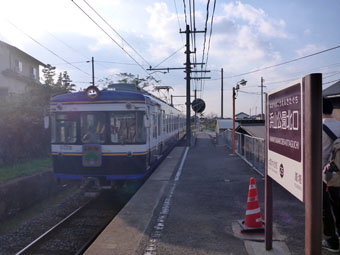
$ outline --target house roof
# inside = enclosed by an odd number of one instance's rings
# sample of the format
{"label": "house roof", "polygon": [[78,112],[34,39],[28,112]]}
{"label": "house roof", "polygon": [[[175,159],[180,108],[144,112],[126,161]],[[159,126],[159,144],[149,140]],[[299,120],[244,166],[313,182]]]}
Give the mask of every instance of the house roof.
{"label": "house roof", "polygon": [[[221,129],[232,129],[233,127],[233,120],[231,119],[217,119],[217,124],[220,130]],[[237,122],[235,125],[237,126]]]}
{"label": "house roof", "polygon": [[262,125],[250,125],[252,126],[245,125],[241,125],[237,128],[239,129],[242,129],[247,132],[251,136],[260,138],[265,139],[265,127],[262,123]]}
{"label": "house roof", "polygon": [[21,50],[7,43],[0,40],[0,45],[2,45],[8,48],[13,51],[15,51],[20,54],[31,59],[36,62],[40,65],[45,67],[46,65],[40,61],[33,57]]}
{"label": "house roof", "polygon": [[243,112],[240,112],[238,113],[234,116],[238,116],[243,114],[247,116],[249,116],[249,115]]}
{"label": "house roof", "polygon": [[322,93],[324,97],[340,97],[340,81],[337,82],[331,86],[325,89],[324,89]]}

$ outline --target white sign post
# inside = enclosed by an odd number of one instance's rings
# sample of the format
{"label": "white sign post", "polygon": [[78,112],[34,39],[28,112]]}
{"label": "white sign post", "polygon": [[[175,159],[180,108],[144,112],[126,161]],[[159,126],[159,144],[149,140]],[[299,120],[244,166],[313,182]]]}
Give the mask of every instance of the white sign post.
{"label": "white sign post", "polygon": [[268,123],[269,127],[268,132],[268,159],[268,175],[300,200],[303,201],[303,189],[304,185],[303,158],[304,145],[303,136],[304,129],[303,116],[303,102],[302,79],[294,83],[279,90],[274,91],[268,94]]}

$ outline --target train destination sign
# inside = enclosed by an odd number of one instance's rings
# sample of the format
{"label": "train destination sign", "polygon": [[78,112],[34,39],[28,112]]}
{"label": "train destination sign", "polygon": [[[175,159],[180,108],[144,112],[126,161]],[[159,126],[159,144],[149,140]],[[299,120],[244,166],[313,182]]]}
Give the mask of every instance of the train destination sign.
{"label": "train destination sign", "polygon": [[302,79],[290,85],[268,94],[267,107],[267,127],[268,169],[268,175],[300,200],[303,201],[304,182],[303,159],[303,145],[304,147],[303,134],[304,127],[303,118],[303,104]]}

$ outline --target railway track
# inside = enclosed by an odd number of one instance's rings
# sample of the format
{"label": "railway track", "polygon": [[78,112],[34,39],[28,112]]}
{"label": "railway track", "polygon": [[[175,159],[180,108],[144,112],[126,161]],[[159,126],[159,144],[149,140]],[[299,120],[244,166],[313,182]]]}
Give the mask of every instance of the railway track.
{"label": "railway track", "polygon": [[98,197],[91,200],[84,205],[73,212],[53,227],[40,236],[17,253],[17,255],[28,254],[33,255],[44,254],[67,255],[82,254],[120,210],[127,202],[139,187],[138,183],[137,185],[129,185],[121,190],[101,193]]}

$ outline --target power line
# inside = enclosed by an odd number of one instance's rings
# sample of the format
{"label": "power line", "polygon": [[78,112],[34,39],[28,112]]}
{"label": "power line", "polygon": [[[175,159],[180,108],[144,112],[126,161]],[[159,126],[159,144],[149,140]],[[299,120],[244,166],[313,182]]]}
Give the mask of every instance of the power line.
{"label": "power line", "polygon": [[[210,32],[208,44],[207,56],[206,60],[205,71],[207,68],[209,56],[210,47],[212,32],[213,26],[214,16],[216,5],[216,0],[214,0],[213,12],[211,18]],[[203,94],[205,82],[203,82],[203,85],[202,92]]]}
{"label": "power line", "polygon": [[184,9],[185,21],[186,26],[187,24],[187,19],[186,6],[185,0],[183,0]]}
{"label": "power line", "polygon": [[8,20],[6,21],[9,23],[19,31],[24,34],[40,46],[49,52],[63,61],[76,69],[84,73],[85,74],[90,76],[90,74],[84,71],[71,63],[48,48],[38,41],[22,30],[10,21]]}
{"label": "power line", "polygon": [[[176,0],[174,0],[174,3],[177,17],[178,25],[180,31],[180,24],[178,12],[176,2]],[[183,38],[181,33],[180,35],[182,42],[183,45]]]}
{"label": "power line", "polygon": [[257,70],[247,72],[240,74],[227,77],[225,78],[227,79],[241,76],[249,74],[254,73],[265,70],[279,66],[294,62],[299,60],[314,56],[320,54],[324,53],[328,51],[334,50],[338,48],[340,48],[340,44],[339,46],[334,47],[321,51],[308,55],[298,58],[284,62],[270,66],[259,69],[255,69]]}
{"label": "power line", "polygon": [[83,0],[90,9],[98,16],[103,20],[105,24],[106,24],[110,27],[112,31],[116,33],[119,37],[120,38],[137,54],[144,62],[150,66],[150,64],[145,60],[143,56],[140,55],[142,54],[139,54],[137,50],[126,41],[118,32],[95,10],[86,0]]}
{"label": "power line", "polygon": [[145,68],[133,57],[115,40],[95,21],[94,20],[94,19],[89,16],[78,4],[73,1],[75,0],[70,0],[90,19],[100,30],[102,30],[118,47],[122,50],[139,66],[149,75],[149,74]]}
{"label": "power line", "polygon": [[[207,27],[209,16],[209,10],[210,0],[207,1],[206,10],[206,16],[204,30],[205,31],[204,34],[203,46],[202,61],[200,62],[204,63],[205,54],[206,42]],[[202,98],[203,83],[202,79],[200,82],[200,90],[201,96]],[[201,66],[201,72],[203,69],[203,63]]]}
{"label": "power line", "polygon": [[160,65],[170,58],[176,54],[186,46],[182,46],[182,47],[178,49],[178,50],[174,52],[158,64],[157,65],[152,68],[154,68],[158,67]]}
{"label": "power line", "polygon": [[338,79],[336,80],[331,81],[324,83],[321,84],[324,85],[331,83],[340,81],[340,79]]}
{"label": "power line", "polygon": [[238,92],[247,94],[260,95],[262,94],[259,92],[251,92],[243,91],[239,90]]}
{"label": "power line", "polygon": [[[204,62],[205,50],[206,38],[207,26],[209,15],[209,8],[210,0],[208,0],[206,10],[206,17],[204,30],[205,30],[204,36],[203,47],[202,62],[203,64]],[[203,65],[200,66],[203,68]]]}
{"label": "power line", "polygon": [[101,61],[97,60],[94,62],[101,63],[107,63],[112,64],[127,65],[134,65],[135,66],[139,64],[131,63],[124,63],[120,62],[108,61]]}
{"label": "power line", "polygon": [[[85,58],[85,59],[89,59],[90,58],[79,51],[80,50],[75,49],[66,43],[62,40],[57,37],[51,33],[47,31],[46,31],[49,35],[53,37],[53,38],[61,43],[72,51]],[[101,67],[106,69],[107,67],[103,65],[98,64],[101,66]],[[89,63],[85,61],[83,62],[79,62],[82,63]],[[70,62],[73,63],[80,63],[78,62]]]}
{"label": "power line", "polygon": [[326,76],[327,77],[323,77],[323,79],[327,79],[328,78],[339,74],[340,72],[340,71],[335,72],[334,74]]}

